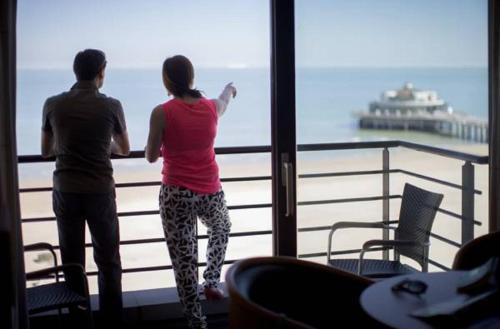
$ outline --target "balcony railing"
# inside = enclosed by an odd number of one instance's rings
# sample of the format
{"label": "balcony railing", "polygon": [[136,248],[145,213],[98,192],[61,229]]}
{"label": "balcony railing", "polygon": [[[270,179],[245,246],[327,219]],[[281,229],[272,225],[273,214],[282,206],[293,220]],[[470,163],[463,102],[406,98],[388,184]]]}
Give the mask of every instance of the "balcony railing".
{"label": "balcony railing", "polygon": [[[461,222],[461,241],[455,241],[450,238],[431,232],[432,237],[454,247],[459,247],[474,237],[474,227],[482,222],[475,220],[474,205],[474,196],[482,194],[475,186],[474,175],[474,165],[483,165],[488,163],[488,157],[475,155],[424,145],[402,141],[382,141],[378,142],[359,142],[298,145],[298,152],[349,150],[382,149],[382,167],[371,170],[312,173],[299,174],[298,179],[306,179],[347,176],[382,175],[382,194],[375,196],[361,196],[353,198],[346,198],[303,201],[298,202],[299,207],[318,205],[360,202],[382,202],[382,221],[389,221],[389,200],[401,198],[401,194],[390,194],[389,179],[391,174],[403,174],[455,189],[461,190],[461,212],[459,213],[440,207],[439,212],[451,218]],[[462,169],[462,179],[461,183],[445,181],[441,179],[403,169],[390,168],[390,150],[395,148],[403,148],[452,159],[463,162]],[[216,148],[216,154],[221,155],[271,153],[271,146],[249,146],[247,147],[232,147]],[[224,177],[220,180],[224,183],[231,182],[270,181],[271,176],[243,176],[239,177]],[[123,269],[123,273],[130,273],[165,270],[172,270],[172,265],[157,265],[146,267],[131,267]],[[120,183],[115,184],[117,189],[153,186],[159,186],[161,181],[140,181],[142,182]],[[272,203],[257,203],[253,204],[236,204],[228,206],[229,210],[235,210],[265,208],[271,208]],[[159,210],[148,210],[119,212],[117,217],[122,218],[134,216],[159,215]],[[158,243],[164,241],[163,237],[156,238],[123,240],[120,245],[132,245]],[[271,229],[230,233],[230,238],[249,236],[272,235]],[[46,162],[54,161],[37,155],[25,155],[18,158],[19,164]],[[23,224],[55,221],[55,217],[31,217],[22,219]],[[330,230],[331,226],[322,226],[302,227],[298,229],[299,233]],[[27,193],[50,192],[52,187],[20,188],[20,193]],[[318,252],[297,255],[301,258],[314,258],[326,256],[326,250],[318,250]],[[132,159],[145,157],[143,151],[134,151],[127,157],[112,157],[116,159]],[[359,248],[332,252],[332,256],[360,252]],[[448,267],[434,260],[430,259],[430,264],[447,271]],[[230,265],[238,259],[228,259],[224,263]],[[198,235],[199,240],[208,239],[208,235]],[[385,231],[383,235],[384,240],[389,238],[389,232]],[[96,275],[97,271],[89,271],[88,276]],[[383,251],[383,257],[388,259],[388,251]],[[205,266],[206,262],[200,262],[198,266]],[[89,242],[85,247],[92,247]]]}

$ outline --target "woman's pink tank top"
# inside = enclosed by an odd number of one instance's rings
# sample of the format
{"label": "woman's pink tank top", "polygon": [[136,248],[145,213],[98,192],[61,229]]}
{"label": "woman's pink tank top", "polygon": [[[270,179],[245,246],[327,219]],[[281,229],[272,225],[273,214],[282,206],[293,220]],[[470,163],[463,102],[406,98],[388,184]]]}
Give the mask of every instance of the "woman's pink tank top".
{"label": "woman's pink tank top", "polygon": [[221,189],[218,166],[215,160],[214,141],[216,136],[218,119],[215,102],[202,98],[192,105],[175,98],[162,105],[165,115],[165,126],[162,144],[163,168],[162,172],[163,176],[162,183],[168,185],[172,185],[186,188],[201,194],[212,194],[217,192]]}

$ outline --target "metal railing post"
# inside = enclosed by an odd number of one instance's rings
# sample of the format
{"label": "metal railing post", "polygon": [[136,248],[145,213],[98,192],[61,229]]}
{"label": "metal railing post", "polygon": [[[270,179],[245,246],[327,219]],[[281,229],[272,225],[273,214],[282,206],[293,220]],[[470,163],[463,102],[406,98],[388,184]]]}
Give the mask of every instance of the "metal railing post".
{"label": "metal railing post", "polygon": [[[382,190],[383,198],[382,203],[382,222],[389,222],[389,197],[390,193],[389,182],[389,152],[388,148],[384,148],[382,155],[383,159]],[[389,240],[389,229],[383,229],[383,240]],[[389,252],[387,249],[382,252],[384,261],[389,259]]]}
{"label": "metal railing post", "polygon": [[462,233],[462,237],[461,241],[462,245],[474,238],[474,172],[474,167],[470,161],[466,161],[462,168]]}

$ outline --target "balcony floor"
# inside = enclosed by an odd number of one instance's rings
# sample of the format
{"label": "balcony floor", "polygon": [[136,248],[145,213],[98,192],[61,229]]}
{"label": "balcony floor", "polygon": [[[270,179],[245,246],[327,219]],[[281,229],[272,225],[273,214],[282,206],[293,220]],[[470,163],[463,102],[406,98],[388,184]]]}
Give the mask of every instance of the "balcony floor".
{"label": "balcony floor", "polygon": [[[144,328],[144,329],[167,328],[178,329],[187,328],[187,324],[183,316],[175,287],[169,288],[124,292],[123,296],[124,304],[124,324],[123,328],[132,329]],[[223,329],[228,328],[228,298],[223,300],[214,302],[208,302],[202,298],[202,306],[208,319],[209,327],[215,329]],[[48,312],[32,317],[31,324],[31,329],[44,328],[54,328],[65,327],[64,324],[67,319],[67,314],[63,314],[62,326],[59,326],[57,312]],[[92,295],[92,310],[98,310],[98,300],[97,295]],[[98,328],[99,322],[94,314],[96,326]]]}

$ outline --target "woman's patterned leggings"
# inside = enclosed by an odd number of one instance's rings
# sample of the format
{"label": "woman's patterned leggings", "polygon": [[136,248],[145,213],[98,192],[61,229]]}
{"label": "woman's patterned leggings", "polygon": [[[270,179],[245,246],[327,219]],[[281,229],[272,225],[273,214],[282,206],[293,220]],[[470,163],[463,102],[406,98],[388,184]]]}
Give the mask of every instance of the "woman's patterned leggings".
{"label": "woman's patterned leggings", "polygon": [[207,228],[207,232],[209,237],[206,255],[207,261],[207,266],[203,274],[205,287],[216,287],[219,283],[231,225],[223,190],[213,194],[198,194],[188,189],[162,184],[159,197],[160,212],[165,236],[175,276],[180,301],[184,308],[184,312],[191,328],[207,328],[206,318],[203,314],[201,307],[198,289],[198,250],[196,226],[197,217]]}

